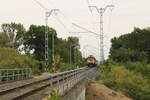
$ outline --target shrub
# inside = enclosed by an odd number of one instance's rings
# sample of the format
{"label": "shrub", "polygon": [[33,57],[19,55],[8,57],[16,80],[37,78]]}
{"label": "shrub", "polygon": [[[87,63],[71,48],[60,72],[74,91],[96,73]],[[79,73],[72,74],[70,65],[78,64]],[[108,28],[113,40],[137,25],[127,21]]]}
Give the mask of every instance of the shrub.
{"label": "shrub", "polygon": [[60,95],[59,95],[58,91],[57,91],[54,89],[50,89],[51,92],[49,98],[48,96],[47,100],[62,100]]}
{"label": "shrub", "polygon": [[51,66],[50,65],[47,69],[47,71],[52,72],[61,72],[75,69],[77,68],[77,66],[72,64],[62,63],[57,67]]}
{"label": "shrub", "polygon": [[[149,84],[150,82],[144,75],[138,72],[126,69],[124,66],[114,66],[110,68],[110,71],[106,70],[101,70],[100,72],[101,76],[99,75],[96,77],[100,77],[103,76],[102,80],[104,84],[108,85],[107,86],[116,90],[124,91],[125,92],[135,100],[150,100],[150,84]],[[108,66],[103,66],[103,69],[107,69],[108,68],[104,68]]]}
{"label": "shrub", "polygon": [[103,65],[108,66],[113,66],[118,65],[120,64],[116,62],[111,59],[109,59],[105,61]]}
{"label": "shrub", "polygon": [[18,53],[14,50],[10,48],[0,48],[0,69],[6,69],[21,68],[32,68],[33,74],[38,74],[42,71],[39,70],[40,64],[41,62],[38,61],[33,59],[34,58],[24,55],[22,55]]}
{"label": "shrub", "polygon": [[77,68],[76,66],[72,64],[68,64],[62,63],[60,66],[59,70],[61,71],[65,71],[70,70]]}
{"label": "shrub", "polygon": [[134,71],[139,72],[145,76],[147,76],[150,80],[149,76],[150,78],[150,65],[149,65],[144,62],[126,62],[128,63],[124,64],[127,69]]}

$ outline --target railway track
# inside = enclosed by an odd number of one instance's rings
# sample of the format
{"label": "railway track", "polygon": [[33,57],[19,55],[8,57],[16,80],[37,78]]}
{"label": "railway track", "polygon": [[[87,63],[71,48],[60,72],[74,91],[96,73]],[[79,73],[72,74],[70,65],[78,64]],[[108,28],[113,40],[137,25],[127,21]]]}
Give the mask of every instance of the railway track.
{"label": "railway track", "polygon": [[[30,96],[36,93],[37,92],[42,90],[48,87],[49,87],[53,88],[59,86],[57,87],[63,86],[63,91],[62,90],[61,88],[62,93],[63,92],[65,92],[66,89],[67,91],[70,84],[70,88],[82,79],[86,77],[86,75],[87,75],[92,72],[96,70],[95,68],[88,68],[84,67],[84,68],[77,69],[56,74],[51,76],[49,76],[39,79],[31,79],[22,83],[13,85],[14,86],[4,86],[3,89],[0,85],[0,99],[3,100],[25,100],[25,98]],[[67,86],[66,84],[67,82]],[[65,88],[66,87],[68,88]]]}

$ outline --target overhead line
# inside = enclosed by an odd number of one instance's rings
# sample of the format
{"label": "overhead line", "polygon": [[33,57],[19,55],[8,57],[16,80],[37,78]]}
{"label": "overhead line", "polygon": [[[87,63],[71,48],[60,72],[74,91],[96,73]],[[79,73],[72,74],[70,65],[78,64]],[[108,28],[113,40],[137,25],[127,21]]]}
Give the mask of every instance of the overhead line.
{"label": "overhead line", "polygon": [[61,11],[60,12],[66,20],[70,23],[72,23],[70,19]]}
{"label": "overhead line", "polygon": [[36,0],[32,0],[34,1],[42,8],[45,10],[50,10],[48,9],[42,4],[38,1]]}
{"label": "overhead line", "polygon": [[96,35],[100,35],[96,33],[85,28],[78,25],[74,23],[71,24],[81,29],[94,34]]}
{"label": "overhead line", "polygon": [[[72,21],[70,20],[70,18],[65,15],[62,11],[60,13],[63,15],[64,18],[63,19],[65,18],[67,22],[69,22],[70,26],[72,27]],[[70,30],[69,31],[70,31]],[[70,33],[70,32],[69,33]]]}
{"label": "overhead line", "polygon": [[68,29],[64,23],[57,17],[53,16],[65,29],[69,32]]}
{"label": "overhead line", "polygon": [[89,0],[86,0],[88,7],[90,11],[92,14],[92,12],[91,8],[89,8],[90,4]]}
{"label": "overhead line", "polygon": [[[94,32],[82,27],[83,26],[80,26],[74,23],[61,11],[60,13],[63,15],[67,22],[68,21],[70,23],[72,23],[70,24],[81,29],[85,31],[87,32],[85,32],[70,32],[70,29],[69,32],[70,33],[85,33],[90,32],[88,33],[92,33],[98,36],[99,36],[99,34],[95,32]],[[66,27],[67,26],[63,24],[64,27],[68,30]],[[60,19],[59,21],[61,23],[62,23]]]}

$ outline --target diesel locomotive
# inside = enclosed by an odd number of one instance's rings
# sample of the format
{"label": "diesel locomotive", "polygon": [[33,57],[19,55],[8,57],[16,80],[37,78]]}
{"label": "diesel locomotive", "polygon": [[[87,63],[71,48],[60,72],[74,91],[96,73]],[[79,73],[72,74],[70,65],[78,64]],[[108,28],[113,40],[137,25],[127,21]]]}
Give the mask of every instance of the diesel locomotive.
{"label": "diesel locomotive", "polygon": [[87,57],[87,66],[90,67],[96,67],[97,65],[97,61],[95,57],[91,55]]}

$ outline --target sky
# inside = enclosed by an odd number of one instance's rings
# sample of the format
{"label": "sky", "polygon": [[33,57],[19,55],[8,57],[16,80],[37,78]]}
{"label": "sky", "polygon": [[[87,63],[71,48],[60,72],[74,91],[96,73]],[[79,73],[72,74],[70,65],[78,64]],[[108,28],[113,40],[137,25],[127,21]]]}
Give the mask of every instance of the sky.
{"label": "sky", "polygon": [[[59,11],[55,13],[54,13],[49,17],[48,24],[49,26],[54,28],[57,30],[58,36],[65,39],[69,36],[75,36],[79,37],[81,47],[80,47],[82,52],[84,56],[87,56],[91,54],[95,56],[99,59],[99,52],[100,46],[99,41],[99,37],[91,33],[73,33],[76,32],[84,32],[86,31],[72,25],[72,23],[82,26],[82,27],[99,34],[99,15],[96,10],[96,9],[93,8],[91,13],[88,7],[89,5],[92,6],[97,6],[98,8],[102,8],[106,6],[111,4],[115,5],[115,6],[112,11],[108,8],[104,14],[104,50],[105,58],[108,58],[109,52],[109,50],[111,46],[110,39],[116,36],[119,36],[130,32],[133,31],[134,27],[144,28],[150,26],[150,0],[36,0],[38,1],[47,8],[51,10],[52,9],[59,9]],[[13,22],[18,23],[22,23],[25,27],[27,30],[31,24],[40,25],[45,25],[45,10],[40,7],[34,0],[0,0],[0,25],[4,23],[9,23]]]}

